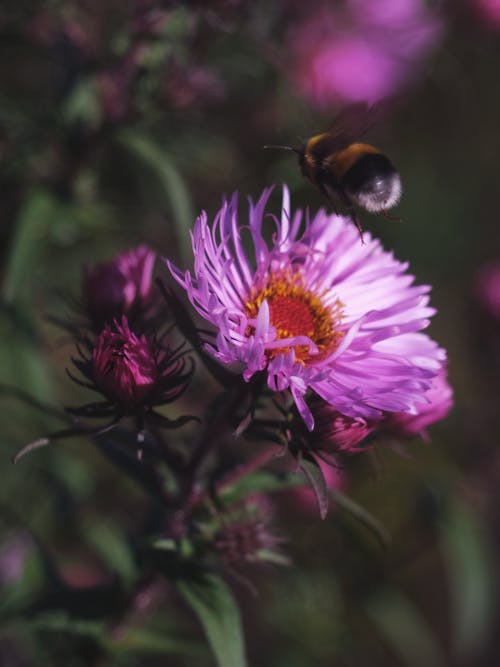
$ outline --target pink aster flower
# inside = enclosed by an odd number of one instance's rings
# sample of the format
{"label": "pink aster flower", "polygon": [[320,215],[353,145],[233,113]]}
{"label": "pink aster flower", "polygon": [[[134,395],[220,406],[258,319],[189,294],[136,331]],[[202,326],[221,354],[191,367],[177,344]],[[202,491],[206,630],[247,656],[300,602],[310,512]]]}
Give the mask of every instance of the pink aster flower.
{"label": "pink aster flower", "polygon": [[473,0],[472,5],[484,21],[489,27],[500,28],[500,0]]}
{"label": "pink aster flower", "polygon": [[446,417],[450,411],[453,405],[453,392],[448,382],[444,368],[433,380],[430,388],[425,394],[426,403],[420,404],[417,414],[397,413],[390,414],[386,420],[380,424],[379,428],[383,433],[393,435],[397,437],[409,437],[420,436],[427,437],[426,430],[428,427]]}
{"label": "pink aster flower", "polygon": [[143,245],[122,253],[110,261],[99,263],[91,269],[85,267],[83,277],[83,296],[87,311],[95,327],[99,330],[106,324],[125,315],[130,319],[136,319],[142,317],[150,305],[153,291],[152,276],[156,255],[148,246]]}
{"label": "pink aster flower", "polygon": [[[194,308],[217,329],[216,340],[206,348],[220,363],[229,364],[239,361],[245,381],[258,373],[265,377],[269,388],[275,391],[289,390],[309,431],[314,427],[314,417],[304,398],[309,388],[342,414],[352,418],[379,419],[386,412],[417,413],[445,359],[445,351],[420,331],[427,326],[434,311],[428,304],[429,286],[413,286],[413,276],[406,273],[407,265],[398,261],[366,232],[364,245],[360,243],[359,232],[349,219],[320,210],[312,219],[300,211],[290,212],[288,190],[285,186],[280,220],[264,213],[272,189],[265,190],[256,204],[250,201],[248,226],[239,225],[236,194],[221,208],[213,224],[209,224],[205,212],[197,219],[192,236],[195,261],[193,272],[183,272],[168,261],[172,275],[185,290]],[[248,229],[253,247],[252,258],[245,249],[241,234]],[[265,232],[273,232],[271,244],[265,241]]]}

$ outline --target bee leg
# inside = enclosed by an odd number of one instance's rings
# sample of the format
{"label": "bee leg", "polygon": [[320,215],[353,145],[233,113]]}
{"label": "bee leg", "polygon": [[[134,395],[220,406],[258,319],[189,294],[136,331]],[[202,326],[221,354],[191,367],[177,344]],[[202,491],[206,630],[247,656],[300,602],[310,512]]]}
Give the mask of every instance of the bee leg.
{"label": "bee leg", "polygon": [[386,219],[390,221],[397,222],[402,222],[402,220],[400,217],[389,214],[386,210],[382,210],[384,211],[381,211],[381,215]]}
{"label": "bee leg", "polygon": [[335,215],[339,215],[339,213],[335,202],[332,196],[332,195],[323,183],[319,182],[317,185],[321,193],[327,198],[331,205],[334,213]]}
{"label": "bee leg", "polygon": [[360,235],[362,245],[364,245],[363,230],[362,226],[357,216],[356,211],[352,202],[347,193],[342,191],[340,194],[342,201],[345,206],[347,210],[347,214],[350,218],[357,228]]}
{"label": "bee leg", "polygon": [[365,244],[363,234],[363,229],[354,209],[351,204],[348,208],[348,215],[356,226],[359,232],[362,245],[364,245]]}

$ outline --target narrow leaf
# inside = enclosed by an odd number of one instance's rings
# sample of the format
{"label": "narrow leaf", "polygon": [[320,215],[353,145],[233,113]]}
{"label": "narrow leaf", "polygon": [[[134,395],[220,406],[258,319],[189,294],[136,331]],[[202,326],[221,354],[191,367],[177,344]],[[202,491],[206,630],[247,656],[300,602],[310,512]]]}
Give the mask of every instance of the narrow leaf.
{"label": "narrow leaf", "polygon": [[174,638],[167,636],[163,633],[134,628],[121,631],[119,638],[112,640],[107,639],[106,646],[109,651],[116,655],[129,655],[134,653],[147,654],[185,655],[194,658],[201,658],[205,656],[207,651],[204,646],[189,639]]}
{"label": "narrow leaf", "polygon": [[134,579],[136,575],[136,565],[126,535],[114,524],[110,521],[105,521],[99,522],[93,521],[84,526],[84,532],[88,542],[112,571],[116,573],[126,584],[130,584]]}
{"label": "narrow leaf", "polygon": [[146,136],[129,130],[121,133],[119,137],[120,143],[150,168],[159,180],[171,208],[173,221],[176,227],[178,245],[183,259],[187,261],[191,254],[191,246],[188,232],[191,228],[195,218],[189,194],[185,183],[175,165],[166,153],[156,143]]}
{"label": "narrow leaf", "polygon": [[391,542],[391,536],[380,521],[376,518],[366,509],[351,498],[343,494],[339,491],[335,489],[329,489],[330,496],[337,506],[349,514],[354,518],[359,521],[374,534],[384,548],[387,548]]}
{"label": "narrow leaf", "polygon": [[443,667],[446,663],[443,651],[425,620],[410,600],[395,592],[388,591],[372,598],[366,606],[366,610],[372,622],[382,636],[398,657],[402,666],[413,667]]}
{"label": "narrow leaf", "polygon": [[462,502],[455,502],[451,508],[447,520],[443,522],[441,532],[441,546],[446,564],[445,571],[447,576],[451,600],[450,607],[452,611],[452,636],[456,655],[472,657],[483,647],[493,626],[496,582],[493,552],[487,538],[487,529],[473,509]]}
{"label": "narrow leaf", "polygon": [[197,615],[204,629],[217,661],[218,667],[243,667],[247,665],[239,611],[231,593],[224,581],[214,574],[207,574],[202,581],[182,580],[177,582],[177,586],[186,601]]}
{"label": "narrow leaf", "polygon": [[31,271],[27,271],[27,267],[32,267],[36,249],[40,247],[40,238],[43,229],[47,227],[54,213],[56,205],[51,196],[42,190],[35,189],[28,197],[17,219],[15,231],[9,252],[7,265],[4,273],[3,296],[7,302],[11,302],[17,297],[26,278],[30,275]]}
{"label": "narrow leaf", "polygon": [[299,486],[304,486],[304,480],[302,475],[286,474],[277,473],[271,470],[258,470],[243,477],[236,482],[223,488],[219,493],[222,499],[229,504],[254,493],[269,493],[283,491]]}
{"label": "narrow leaf", "polygon": [[178,549],[177,543],[173,539],[165,538],[157,539],[153,541],[151,546],[155,549],[162,551],[172,552],[176,552]]}
{"label": "narrow leaf", "polygon": [[57,611],[44,613],[34,619],[30,624],[35,628],[58,633],[64,633],[92,638],[97,641],[103,641],[105,634],[104,622],[91,620],[74,618],[66,612]]}
{"label": "narrow leaf", "polygon": [[206,652],[204,647],[190,639],[173,638],[155,631],[130,627],[121,627],[119,633],[110,634],[102,621],[92,621],[71,617],[65,612],[51,612],[42,614],[28,623],[32,627],[49,632],[60,633],[90,638],[97,642],[106,650],[113,655],[145,654],[188,655],[194,658],[204,656]]}
{"label": "narrow leaf", "polygon": [[36,449],[44,447],[51,443],[51,437],[43,437],[32,441],[22,447],[14,456],[12,460],[13,464],[17,464],[19,460],[27,454]]}
{"label": "narrow leaf", "polygon": [[304,455],[300,463],[300,467],[311,485],[316,497],[318,504],[321,518],[325,520],[328,510],[329,498],[327,485],[322,471],[319,465],[313,457]]}

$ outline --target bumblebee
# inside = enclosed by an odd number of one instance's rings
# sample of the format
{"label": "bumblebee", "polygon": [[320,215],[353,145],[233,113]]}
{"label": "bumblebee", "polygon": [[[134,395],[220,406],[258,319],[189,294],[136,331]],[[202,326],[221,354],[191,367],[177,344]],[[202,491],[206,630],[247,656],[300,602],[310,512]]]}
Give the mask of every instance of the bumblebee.
{"label": "bumblebee", "polygon": [[[336,210],[336,201],[345,207],[349,216],[358,228],[362,239],[362,228],[354,206],[358,206],[372,213],[379,213],[390,219],[394,219],[386,213],[399,202],[402,192],[402,185],[399,173],[387,156],[373,145],[359,141],[360,137],[368,131],[368,127],[361,131],[351,123],[351,127],[345,126],[345,113],[342,113],[327,132],[312,136],[298,148],[286,146],[269,146],[265,148],[280,148],[296,152],[302,174],[312,182],[330,201]],[[359,112],[355,119],[359,120]]]}

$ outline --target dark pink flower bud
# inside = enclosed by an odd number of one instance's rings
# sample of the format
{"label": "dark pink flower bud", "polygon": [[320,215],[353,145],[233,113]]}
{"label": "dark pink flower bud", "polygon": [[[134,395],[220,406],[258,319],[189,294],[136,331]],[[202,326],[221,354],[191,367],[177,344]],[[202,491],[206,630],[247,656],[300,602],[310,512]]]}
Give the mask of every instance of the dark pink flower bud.
{"label": "dark pink flower bud", "polygon": [[500,28],[500,0],[472,0],[471,5],[476,11],[477,13],[488,27],[496,29]]}
{"label": "dark pink flower bud", "polygon": [[[121,321],[115,320],[112,325],[106,325],[95,341],[84,339],[79,349],[81,357],[72,359],[75,366],[87,381],[83,381],[67,372],[74,381],[102,394],[106,400],[78,407],[66,409],[72,414],[85,417],[101,417],[114,415],[118,419],[122,416],[134,414],[144,416],[148,414],[167,427],[180,426],[192,417],[180,417],[173,422],[153,410],[154,407],[172,402],[183,394],[189,383],[193,370],[193,364],[185,356],[180,348],[173,350],[155,338],[144,334],[138,335],[131,330],[127,319],[124,315]],[[87,357],[82,349],[83,345],[89,353]]]}
{"label": "dark pink flower bud", "polygon": [[316,428],[311,436],[313,443],[313,449],[321,450],[329,454],[336,454],[357,452],[366,448],[365,439],[373,432],[375,421],[369,421],[361,417],[353,418],[343,415],[323,401],[318,401],[315,406],[314,403],[311,408],[315,417]]}
{"label": "dark pink flower bud", "polygon": [[387,418],[380,423],[380,431],[386,434],[393,435],[397,437],[412,437],[420,435],[426,437],[426,428],[447,416],[453,405],[453,391],[448,383],[445,370],[443,370],[433,379],[431,387],[425,394],[427,402],[419,405],[418,410],[416,414],[403,413],[390,413]]}
{"label": "dark pink flower bud", "polygon": [[116,330],[112,330],[110,326],[106,326],[98,338],[92,356],[92,365],[94,381],[97,389],[104,394],[109,401],[122,407],[127,410],[132,410],[148,403],[153,396],[161,377],[158,361],[158,356],[152,343],[143,335],[138,337],[131,331],[125,318],[121,324],[116,326]]}
{"label": "dark pink flower bud", "polygon": [[153,293],[152,276],[156,255],[148,246],[143,245],[119,255],[110,261],[97,264],[93,269],[84,269],[83,282],[83,295],[87,311],[94,326],[99,330],[106,324],[110,324],[114,320],[126,315],[129,320],[136,320],[144,317],[151,304]]}

